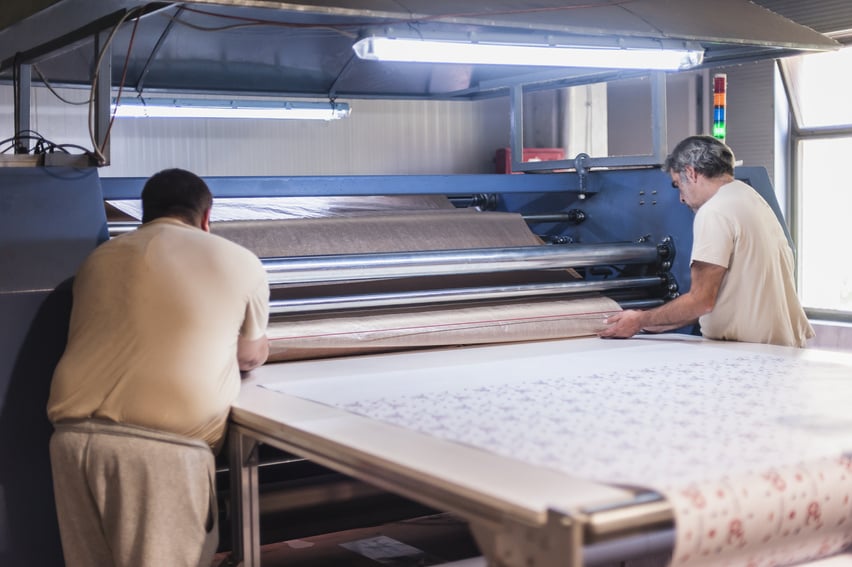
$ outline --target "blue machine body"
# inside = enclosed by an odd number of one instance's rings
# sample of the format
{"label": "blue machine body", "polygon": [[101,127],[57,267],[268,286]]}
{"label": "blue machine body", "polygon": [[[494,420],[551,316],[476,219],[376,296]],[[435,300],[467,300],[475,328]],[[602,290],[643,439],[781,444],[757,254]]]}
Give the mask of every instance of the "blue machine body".
{"label": "blue machine body", "polygon": [[[577,224],[566,222],[530,222],[532,231],[544,237],[580,244],[631,242],[643,241],[659,244],[667,237],[672,237],[676,253],[671,271],[682,293],[690,288],[689,259],[692,242],[693,212],[680,202],[678,192],[672,188],[670,176],[657,168],[593,170],[584,176],[571,172],[506,175],[496,174],[377,176],[205,177],[215,197],[358,196],[414,194],[438,194],[486,201],[493,210],[514,212],[531,216],[581,210],[586,219]],[[792,241],[766,170],[761,167],[739,167],[735,173],[736,177],[752,185],[767,201],[775,212],[792,246]],[[103,178],[101,182],[106,200],[139,199],[145,178]]]}
{"label": "blue machine body", "polygon": [[46,404],[52,372],[65,346],[71,302],[70,280],[83,260],[108,234],[99,178],[96,170],[0,167],[0,455],[0,565],[63,565],[55,513],[48,450],[48,443],[52,428],[46,417]]}

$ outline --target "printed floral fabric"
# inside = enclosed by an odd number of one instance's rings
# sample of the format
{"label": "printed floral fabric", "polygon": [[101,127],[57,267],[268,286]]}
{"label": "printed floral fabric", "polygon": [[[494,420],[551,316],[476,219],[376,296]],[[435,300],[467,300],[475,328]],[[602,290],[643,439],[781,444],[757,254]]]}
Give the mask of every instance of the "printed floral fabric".
{"label": "printed floral fabric", "polygon": [[423,433],[595,481],[644,487],[662,493],[674,507],[677,530],[673,565],[719,565],[753,567],[785,565],[834,553],[852,542],[852,461],[844,454],[852,445],[852,367],[837,363],[688,344],[646,344],[642,348],[577,354],[508,364],[497,360],[450,371],[444,376],[421,377],[415,368],[371,380],[367,391],[352,386],[357,377],[341,377],[338,383],[309,380],[277,384],[268,387]]}

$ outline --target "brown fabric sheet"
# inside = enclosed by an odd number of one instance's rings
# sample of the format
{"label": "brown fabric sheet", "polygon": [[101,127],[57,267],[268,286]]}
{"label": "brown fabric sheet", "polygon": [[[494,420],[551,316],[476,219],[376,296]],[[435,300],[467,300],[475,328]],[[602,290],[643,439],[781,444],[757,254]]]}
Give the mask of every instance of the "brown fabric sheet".
{"label": "brown fabric sheet", "polygon": [[540,239],[530,231],[522,217],[518,214],[493,212],[484,213],[468,209],[362,214],[357,216],[308,219],[290,219],[271,221],[236,221],[217,223],[211,227],[211,231],[246,247],[262,258],[386,252],[395,252],[529,246],[542,244]]}

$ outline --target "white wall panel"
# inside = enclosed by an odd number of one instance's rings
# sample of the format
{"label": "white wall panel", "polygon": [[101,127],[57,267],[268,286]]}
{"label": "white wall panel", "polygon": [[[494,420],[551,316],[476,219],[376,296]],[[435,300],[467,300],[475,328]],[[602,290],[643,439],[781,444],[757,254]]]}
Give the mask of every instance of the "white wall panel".
{"label": "white wall panel", "polygon": [[[182,167],[204,175],[298,175],[472,173],[494,172],[494,151],[509,144],[509,109],[507,97],[478,102],[361,100],[349,101],[353,111],[349,118],[333,122],[213,119],[120,119],[115,121],[111,134],[111,166],[102,169],[103,176],[146,176],[165,167]],[[44,137],[56,143],[71,143],[91,148],[88,131],[87,107],[66,105],[44,89],[36,88],[34,92],[32,127]],[[0,126],[3,138],[13,136],[12,88],[4,85],[0,90]],[[87,98],[87,91],[63,89],[59,92],[67,98],[79,101]]]}
{"label": "white wall panel", "polygon": [[[647,77],[620,80],[609,83],[607,89],[608,144],[610,155],[618,156],[629,155],[650,155],[653,151],[652,122],[651,118],[652,106],[651,84]],[[681,140],[687,136],[697,134],[696,125],[698,118],[696,83],[696,73],[667,74],[666,91],[667,150],[671,149]]]}
{"label": "white wall panel", "polygon": [[774,64],[773,60],[717,69],[727,74],[727,136],[726,141],[733,151],[737,160],[741,160],[745,166],[764,166],[772,179],[774,174],[775,158],[775,121]]}

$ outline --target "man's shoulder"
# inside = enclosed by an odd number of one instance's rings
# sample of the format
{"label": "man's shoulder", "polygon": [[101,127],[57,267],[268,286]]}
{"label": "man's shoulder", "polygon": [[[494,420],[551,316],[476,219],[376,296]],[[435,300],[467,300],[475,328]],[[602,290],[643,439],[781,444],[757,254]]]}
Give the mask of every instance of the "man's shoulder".
{"label": "man's shoulder", "polygon": [[232,257],[241,259],[246,262],[255,263],[259,265],[260,261],[256,254],[244,246],[226,238],[220,235],[204,232],[202,232],[206,244],[212,248],[215,248],[218,254],[226,254]]}
{"label": "man's shoulder", "polygon": [[730,182],[722,186],[717,193],[717,196],[722,200],[737,200],[750,199],[759,195],[754,188],[742,180],[735,179]]}
{"label": "man's shoulder", "polygon": [[753,188],[746,183],[739,180],[734,180],[721,186],[712,197],[700,207],[696,214],[702,214],[704,216],[711,214],[731,215],[742,209],[738,204],[750,201],[755,196],[759,196]]}

